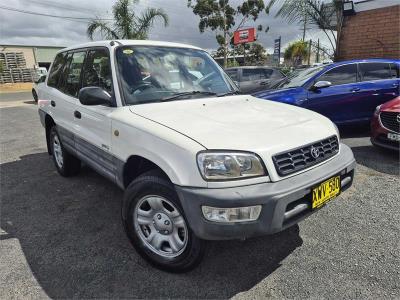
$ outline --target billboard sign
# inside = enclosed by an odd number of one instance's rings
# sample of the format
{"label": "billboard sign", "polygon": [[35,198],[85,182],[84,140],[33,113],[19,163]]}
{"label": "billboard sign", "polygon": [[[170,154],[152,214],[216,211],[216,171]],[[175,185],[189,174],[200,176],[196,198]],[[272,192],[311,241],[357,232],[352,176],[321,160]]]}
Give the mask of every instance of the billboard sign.
{"label": "billboard sign", "polygon": [[252,42],[256,41],[255,28],[247,28],[249,29],[244,29],[238,30],[234,32],[234,43],[235,45]]}

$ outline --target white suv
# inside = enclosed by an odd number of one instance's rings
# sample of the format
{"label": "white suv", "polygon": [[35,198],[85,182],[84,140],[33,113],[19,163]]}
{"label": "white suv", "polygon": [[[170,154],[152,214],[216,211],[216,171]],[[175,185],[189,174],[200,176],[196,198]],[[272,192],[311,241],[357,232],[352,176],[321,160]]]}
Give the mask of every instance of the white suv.
{"label": "white suv", "polygon": [[83,162],[114,182],[125,191],[122,208],[122,218],[128,235],[137,251],[146,259],[161,269],[178,272],[189,270],[199,263],[204,252],[206,240],[239,239],[277,232],[295,224],[317,210],[352,185],[355,162],[352,152],[347,146],[339,143],[339,135],[334,124],[319,114],[296,107],[238,94],[234,84],[207,52],[192,46],[162,42],[121,40],[94,42],[65,49],[58,53],[49,73],[43,95],[39,101],[39,113],[46,132],[48,150],[61,176],[72,176],[78,173]]}

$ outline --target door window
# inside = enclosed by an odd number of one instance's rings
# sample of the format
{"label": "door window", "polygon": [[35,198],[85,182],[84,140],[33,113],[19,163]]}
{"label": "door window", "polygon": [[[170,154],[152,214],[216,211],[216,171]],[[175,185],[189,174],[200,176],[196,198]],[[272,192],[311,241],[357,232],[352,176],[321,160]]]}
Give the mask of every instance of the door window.
{"label": "door window", "polygon": [[87,57],[83,71],[82,87],[94,86],[99,87],[106,91],[110,93],[112,92],[112,77],[110,64],[110,60],[108,50],[104,49],[97,49],[95,50],[90,50]]}
{"label": "door window", "polygon": [[56,57],[54,61],[53,65],[51,68],[47,84],[52,87],[57,87],[58,82],[63,69],[64,65],[66,61],[66,53],[59,53]]}
{"label": "door window", "polygon": [[60,85],[60,90],[69,95],[77,98],[80,87],[80,77],[86,53],[87,52],[75,52],[68,55],[67,60],[64,70],[62,83]]}
{"label": "door window", "polygon": [[237,69],[232,69],[224,71],[229,75],[232,80],[237,81],[238,81]]}
{"label": "door window", "polygon": [[269,78],[272,73],[272,71],[271,69],[267,69],[265,70],[260,68],[250,69],[249,69],[246,68],[242,70],[242,76],[243,80],[241,81],[253,81],[265,79]]}
{"label": "door window", "polygon": [[317,81],[328,81],[332,83],[332,85],[337,85],[353,83],[357,82],[357,65],[355,64],[347,64],[349,65],[345,65],[337,67],[325,73],[321,76],[319,78]]}
{"label": "door window", "polygon": [[360,63],[359,65],[360,69],[361,77],[363,81],[370,81],[375,80],[390,79],[390,65],[387,63]]}

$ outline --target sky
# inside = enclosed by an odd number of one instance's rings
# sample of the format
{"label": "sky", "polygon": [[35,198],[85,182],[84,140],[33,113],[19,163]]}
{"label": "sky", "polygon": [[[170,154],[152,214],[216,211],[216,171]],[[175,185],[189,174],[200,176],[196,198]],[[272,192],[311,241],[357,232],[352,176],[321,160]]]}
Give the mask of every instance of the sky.
{"label": "sky", "polygon": [[[60,0],[1,0],[0,5],[0,44],[35,45],[58,46],[70,46],[88,41],[86,34],[87,20],[71,20],[26,14],[2,9],[4,7],[60,16],[70,16],[82,18],[92,18],[96,16],[103,18],[112,18],[111,9],[116,0],[70,0],[66,1]],[[155,40],[178,42],[190,44],[212,51],[218,47],[215,38],[215,32],[208,31],[200,34],[198,27],[199,18],[193,14],[192,10],[188,8],[186,0],[141,0],[137,6],[139,12],[147,7],[163,8],[169,16],[170,24],[166,28],[157,22],[150,33],[150,39]],[[264,12],[256,22],[246,22],[245,27],[255,26],[259,24],[270,27],[269,33],[258,33],[258,41],[272,54],[274,39],[282,36],[282,49],[290,42],[301,38],[302,34],[301,26],[297,24],[289,24],[283,19],[274,17],[277,9],[273,9],[268,16]],[[328,41],[321,31],[310,28],[307,32],[306,38],[315,40],[320,39],[322,45],[329,46]],[[384,3],[399,3],[400,0],[372,0],[374,7]],[[242,1],[238,0],[230,0],[231,5],[235,7]]]}

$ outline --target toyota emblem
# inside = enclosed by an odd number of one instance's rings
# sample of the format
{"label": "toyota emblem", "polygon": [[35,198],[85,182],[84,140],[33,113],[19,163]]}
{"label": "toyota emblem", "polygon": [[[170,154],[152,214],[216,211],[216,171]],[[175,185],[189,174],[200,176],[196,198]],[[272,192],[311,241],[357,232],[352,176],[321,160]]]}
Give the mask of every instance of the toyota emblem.
{"label": "toyota emblem", "polygon": [[317,158],[320,156],[320,152],[318,148],[312,146],[310,150],[311,156],[316,159]]}
{"label": "toyota emblem", "polygon": [[400,122],[400,114],[397,114],[397,115],[396,119],[399,124]]}

